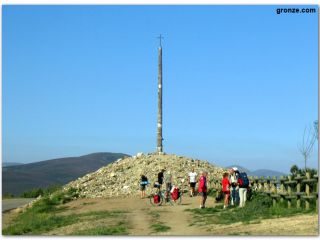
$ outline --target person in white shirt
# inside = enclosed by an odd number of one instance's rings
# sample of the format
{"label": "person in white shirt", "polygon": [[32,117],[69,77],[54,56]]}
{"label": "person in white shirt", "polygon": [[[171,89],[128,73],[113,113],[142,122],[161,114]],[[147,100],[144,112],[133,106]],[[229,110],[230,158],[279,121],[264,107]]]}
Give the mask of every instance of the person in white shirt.
{"label": "person in white shirt", "polygon": [[232,206],[240,204],[239,203],[239,194],[238,177],[238,169],[235,167],[234,167],[229,170],[230,175],[229,176],[229,180],[231,184],[231,189],[230,187],[231,193],[231,204]]}
{"label": "person in white shirt", "polygon": [[189,172],[188,176],[188,180],[190,187],[190,197],[193,197],[195,192],[195,188],[197,180],[197,174],[198,173],[194,172],[194,168],[193,167],[191,172]]}

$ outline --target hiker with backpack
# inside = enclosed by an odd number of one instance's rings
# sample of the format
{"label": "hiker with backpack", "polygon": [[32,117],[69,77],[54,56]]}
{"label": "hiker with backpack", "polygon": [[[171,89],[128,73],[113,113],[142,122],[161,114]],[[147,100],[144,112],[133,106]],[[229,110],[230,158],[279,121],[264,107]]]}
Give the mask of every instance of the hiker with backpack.
{"label": "hiker with backpack", "polygon": [[141,194],[140,192],[141,199],[145,198],[146,194],[145,189],[146,191],[146,187],[149,183],[147,177],[143,174],[141,174],[140,185]]}
{"label": "hiker with backpack", "polygon": [[201,171],[201,174],[199,180],[199,185],[198,190],[200,197],[201,195],[200,202],[200,209],[205,208],[205,204],[207,197],[207,172],[205,171]]}
{"label": "hiker with backpack", "polygon": [[164,175],[165,169],[162,169],[158,174],[158,183],[160,186],[159,185],[159,190],[161,190],[161,186],[162,186],[164,178]]}
{"label": "hiker with backpack", "polygon": [[249,180],[247,174],[244,172],[240,172],[239,175],[238,179],[239,189],[240,202],[239,207],[244,207],[247,199],[247,190],[249,186]]}
{"label": "hiker with backpack", "polygon": [[228,207],[230,194],[230,189],[229,189],[230,187],[229,176],[228,172],[226,172],[223,174],[222,185],[222,191],[224,195],[224,205],[223,209],[226,209]]}
{"label": "hiker with backpack", "polygon": [[231,205],[234,206],[239,204],[239,195],[238,178],[238,174],[239,172],[237,168],[235,167],[234,167],[229,170],[230,176],[229,174],[229,179],[231,186],[230,191],[231,189]]}
{"label": "hiker with backpack", "polygon": [[197,180],[197,174],[194,170],[194,169],[193,167],[191,172],[189,172],[188,177],[188,182],[190,186],[190,197],[193,197],[195,193],[195,188]]}

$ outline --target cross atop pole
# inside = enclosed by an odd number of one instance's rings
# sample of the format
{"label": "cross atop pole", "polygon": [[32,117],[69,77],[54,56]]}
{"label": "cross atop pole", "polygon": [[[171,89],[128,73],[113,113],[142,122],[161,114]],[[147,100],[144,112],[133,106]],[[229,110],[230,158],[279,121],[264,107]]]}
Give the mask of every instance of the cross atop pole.
{"label": "cross atop pole", "polygon": [[160,42],[160,47],[162,47],[161,42],[162,39],[164,39],[160,33],[159,37],[156,38],[159,38]]}

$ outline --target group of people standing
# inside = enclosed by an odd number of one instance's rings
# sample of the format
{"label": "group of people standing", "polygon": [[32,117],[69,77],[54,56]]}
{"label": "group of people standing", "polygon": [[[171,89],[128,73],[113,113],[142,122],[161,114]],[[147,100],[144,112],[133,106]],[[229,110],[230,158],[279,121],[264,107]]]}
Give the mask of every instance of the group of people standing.
{"label": "group of people standing", "polygon": [[244,207],[247,199],[247,190],[249,186],[249,180],[246,173],[244,172],[239,172],[239,170],[235,167],[232,168],[228,170],[230,171],[223,174],[222,185],[222,191],[224,195],[224,208],[227,208],[230,203],[233,207],[234,206]]}
{"label": "group of people standing", "polygon": [[[222,180],[222,191],[224,195],[224,208],[226,208],[230,205],[244,207],[246,202],[247,190],[249,183],[247,176],[244,172],[240,173],[236,167],[229,169],[229,172],[224,172]],[[205,204],[206,202],[208,189],[207,186],[207,177],[208,173],[204,170],[200,171],[200,177],[195,171],[193,167],[188,174],[188,181],[190,189],[190,197],[194,197],[198,193],[200,197],[200,208],[205,208]],[[172,180],[173,180],[171,172],[168,170],[162,169],[157,175],[157,181],[154,186],[160,190],[161,190],[163,184],[165,185],[165,189],[167,196],[173,187]],[[146,185],[149,184],[147,177],[145,175],[141,174],[140,188],[141,192],[141,198],[145,198],[145,193]],[[196,186],[198,182],[198,191],[196,191]]]}

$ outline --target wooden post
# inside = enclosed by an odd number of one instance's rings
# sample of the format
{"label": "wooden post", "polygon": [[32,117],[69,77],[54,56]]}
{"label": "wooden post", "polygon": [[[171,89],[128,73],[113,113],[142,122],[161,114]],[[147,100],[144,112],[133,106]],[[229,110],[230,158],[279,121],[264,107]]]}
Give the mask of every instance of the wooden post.
{"label": "wooden post", "polygon": [[297,179],[296,177],[297,183],[297,191],[296,189],[297,193],[297,208],[301,208],[301,198],[300,194],[301,190],[301,175],[299,174],[297,174]]}
{"label": "wooden post", "polygon": [[264,193],[265,189],[265,183],[264,185],[265,181],[263,176],[261,177],[260,177],[261,191],[262,192]]}
{"label": "wooden post", "polygon": [[314,177],[316,180],[315,188],[316,187],[314,191],[314,192],[316,195],[316,212],[318,212],[318,175],[314,176]]}
{"label": "wooden post", "polygon": [[264,189],[265,187],[265,193],[266,191],[269,195],[271,189],[270,188],[270,178],[269,175],[265,181],[264,187],[265,185]]}
{"label": "wooden post", "polygon": [[[285,193],[285,188],[284,184],[285,178],[284,176],[281,176],[280,181],[281,185],[280,186],[281,193]],[[281,197],[280,202],[283,203],[284,201],[284,195],[281,195]]]}
{"label": "wooden post", "polygon": [[[310,207],[310,202],[308,198],[310,195],[310,189],[309,182],[306,182],[305,191],[307,198],[305,200],[305,205],[307,211]],[[310,178],[310,172],[306,172],[306,177],[308,181]]]}
{"label": "wooden post", "polygon": [[276,194],[277,194],[277,178],[275,175],[272,180],[272,187],[273,187],[272,191]]}
{"label": "wooden post", "polygon": [[[288,208],[291,208],[291,186],[289,183],[287,187],[288,196],[287,200],[288,204]],[[292,178],[291,180],[291,176],[288,176],[288,181],[291,182]]]}
{"label": "wooden post", "polygon": [[272,191],[275,197],[273,197],[273,207],[276,207],[277,203],[277,179],[274,175],[272,184],[273,188]]}

